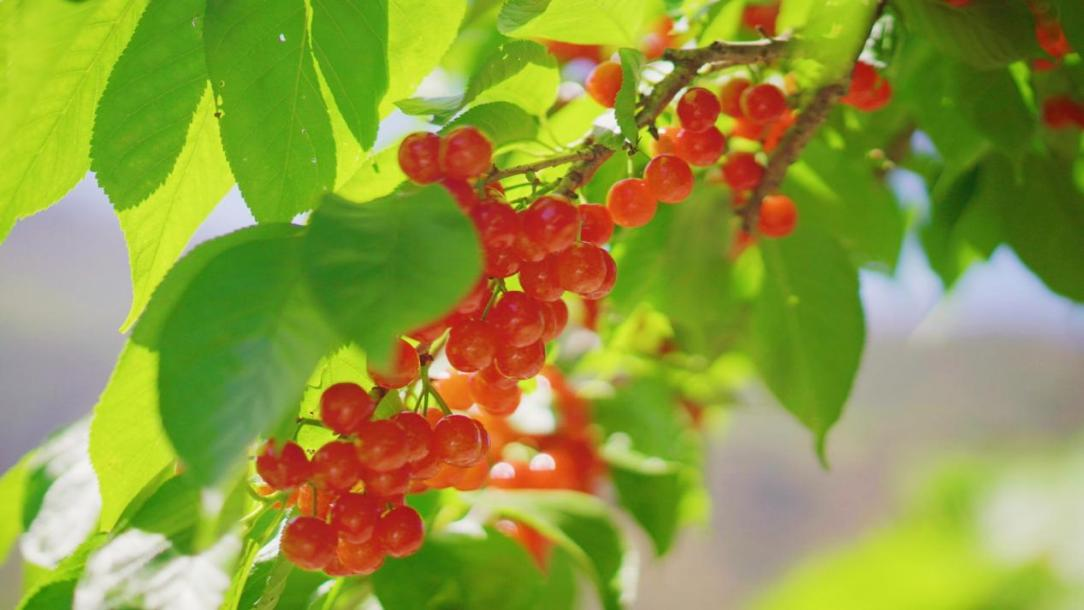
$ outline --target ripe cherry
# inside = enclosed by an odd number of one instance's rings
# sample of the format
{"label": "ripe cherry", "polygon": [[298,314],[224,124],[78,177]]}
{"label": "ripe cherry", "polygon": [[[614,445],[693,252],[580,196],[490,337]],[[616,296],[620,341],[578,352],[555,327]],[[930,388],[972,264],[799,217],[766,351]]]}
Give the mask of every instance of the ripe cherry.
{"label": "ripe cherry", "polygon": [[603,251],[603,260],[605,268],[605,273],[603,282],[594,290],[589,293],[584,294],[583,298],[590,301],[596,301],[608,295],[612,290],[616,282],[617,276],[617,269],[616,264],[609,252]]}
{"label": "ripe cherry", "polygon": [[784,237],[790,234],[795,227],[797,220],[797,210],[792,200],[784,195],[769,195],[764,198],[761,204],[758,222],[758,231],[765,236],[775,238]]}
{"label": "ripe cherry", "polygon": [[764,173],[764,168],[757,161],[754,154],[747,152],[737,152],[731,154],[724,163],[722,169],[724,180],[733,190],[746,190],[755,188],[760,182]]}
{"label": "ripe cherry", "polygon": [[539,341],[528,346],[517,348],[509,346],[503,346],[498,350],[495,360],[496,369],[503,375],[510,378],[523,380],[532,378],[540,373],[545,363],[546,354],[544,344]]}
{"label": "ripe cherry", "polygon": [[407,493],[411,478],[411,467],[407,465],[397,469],[385,471],[377,471],[369,469],[364,469],[361,477],[365,485],[365,492],[379,498],[391,497]]}
{"label": "ripe cherry", "polygon": [[602,205],[592,204],[583,204],[578,207],[581,222],[580,237],[582,241],[601,246],[608,242],[612,236],[614,228],[614,224],[606,207]]}
{"label": "ripe cherry", "polygon": [[504,248],[486,248],[484,253],[485,259],[484,274],[490,278],[505,278],[510,277],[518,272],[520,267],[520,260],[516,255],[511,247]]}
{"label": "ripe cherry", "polygon": [[569,314],[567,305],[561,300],[556,300],[550,302],[544,303],[543,311],[544,325],[544,329],[541,341],[548,342],[557,338],[567,325]]}
{"label": "ripe cherry", "polygon": [[485,173],[491,165],[492,159],[492,145],[487,137],[474,127],[467,126],[454,129],[441,139],[439,161],[444,174],[452,178],[469,179],[477,177]]}
{"label": "ripe cherry", "polygon": [[426,457],[416,462],[410,464],[411,473],[410,474],[412,481],[416,482],[420,480],[428,479],[436,475],[443,463],[434,452],[430,452]]}
{"label": "ripe cherry", "polygon": [[655,156],[674,153],[676,145],[675,139],[679,128],[674,126],[668,126],[658,129],[658,137],[653,144],[652,152]]}
{"label": "ripe cherry", "polygon": [[457,313],[470,314],[480,312],[484,307],[490,298],[491,290],[488,282],[485,278],[481,278],[474,286],[469,294],[460,301],[456,308]]}
{"label": "ripe cherry", "polygon": [[452,486],[459,491],[474,491],[482,488],[488,480],[489,467],[487,463],[483,461],[468,468],[464,469],[462,474],[458,478]]}
{"label": "ripe cherry", "polygon": [[470,390],[474,401],[486,412],[492,415],[502,417],[512,414],[518,407],[522,397],[522,392],[512,379],[511,385],[504,385],[508,382],[489,382],[486,375],[479,373],[471,377],[470,384]]}
{"label": "ripe cherry", "polygon": [[466,180],[455,178],[445,178],[441,181],[441,185],[452,195],[460,209],[468,213],[477,205],[481,202],[472,186]]}
{"label": "ripe cherry", "polygon": [[538,262],[521,264],[519,280],[524,292],[529,296],[539,301],[547,302],[560,299],[564,291],[559,280],[557,259],[561,254],[549,256]]}
{"label": "ripe cherry", "polygon": [[421,547],[424,537],[424,526],[420,516],[414,509],[406,506],[400,506],[390,511],[381,518],[377,525],[375,535],[380,545],[388,555],[395,557],[405,557],[414,553]]}
{"label": "ripe cherry", "polygon": [[472,395],[475,384],[473,380],[474,377],[479,378],[479,383],[484,383],[489,385],[506,389],[517,385],[517,380],[509,378],[500,373],[495,366],[492,365],[475,374],[472,378],[471,389],[472,387]]}
{"label": "ripe cherry", "polygon": [[331,524],[338,532],[339,537],[349,542],[357,544],[364,543],[371,538],[375,526],[382,512],[382,508],[378,501],[371,496],[353,493],[347,493],[339,497],[332,506],[330,512]]}
{"label": "ripe cherry", "polygon": [[407,461],[410,453],[407,434],[398,424],[390,420],[377,420],[364,425],[357,434],[358,441],[357,454],[362,465],[373,470],[382,471],[394,470],[404,465]]}
{"label": "ripe cherry", "polygon": [[510,247],[514,244],[519,228],[518,216],[509,205],[492,202],[483,202],[473,207],[470,212],[471,218],[480,235],[482,244],[487,248],[505,248]]}
{"label": "ripe cherry", "polygon": [[288,560],[303,570],[314,571],[322,569],[330,563],[335,557],[337,542],[336,532],[331,526],[318,519],[311,517],[297,517],[285,527],[280,543],[280,547],[283,554]]}
{"label": "ripe cherry", "polygon": [[1035,27],[1036,38],[1041,48],[1048,54],[1056,59],[1060,59],[1072,52],[1072,48],[1068,40],[1060,23],[1055,19],[1048,17],[1041,17],[1036,20],[1036,29]]}
{"label": "ripe cherry", "polygon": [[486,367],[491,363],[496,350],[497,340],[496,334],[488,324],[482,321],[468,320],[451,327],[446,349],[446,354],[451,365],[461,372],[474,372]]}
{"label": "ripe cherry", "polygon": [[414,347],[402,339],[398,339],[392,355],[393,360],[391,370],[375,369],[371,362],[367,368],[369,376],[381,387],[392,389],[404,387],[418,378],[420,363],[418,354]]}
{"label": "ripe cherry", "polygon": [[1069,97],[1063,95],[1048,98],[1043,102],[1042,117],[1044,124],[1051,129],[1066,129],[1074,126],[1084,128],[1084,105],[1077,103]]}
{"label": "ripe cherry", "polygon": [[402,429],[406,440],[407,456],[407,462],[413,463],[423,459],[429,455],[432,438],[432,429],[427,419],[418,413],[410,411],[403,411],[396,414],[390,419]]}
{"label": "ripe cherry", "polygon": [[549,252],[558,252],[570,246],[576,239],[579,228],[579,216],[575,207],[566,198],[553,195],[546,195],[535,201],[522,215],[522,228],[527,238]]}
{"label": "ripe cherry", "polygon": [[607,195],[606,206],[614,223],[619,226],[633,228],[645,225],[654,217],[657,207],[657,202],[646,183],[641,179],[627,178],[615,182],[611,187]]}
{"label": "ripe cherry", "polygon": [[466,467],[472,465],[485,456],[488,443],[484,429],[475,420],[463,415],[452,414],[444,417],[434,426],[434,442],[433,447],[438,457],[446,463],[457,466]]}
{"label": "ripe cherry", "polygon": [[439,153],[442,141],[438,135],[426,132],[418,132],[409,135],[401,142],[398,152],[398,161],[401,169],[408,178],[418,184],[429,184],[440,180],[443,176],[439,163]]}
{"label": "ripe cherry", "polygon": [[320,488],[316,488],[312,485],[301,485],[291,495],[288,504],[296,504],[299,513],[314,516],[321,520],[327,520],[332,504],[339,496],[341,492]]}
{"label": "ripe cherry", "polygon": [[744,91],[741,97],[741,104],[744,117],[756,123],[765,123],[779,118],[787,109],[785,94],[777,87],[767,82],[749,87]]}
{"label": "ripe cherry", "polygon": [[521,262],[537,262],[545,258],[548,253],[547,249],[535,242],[528,236],[523,228],[523,219],[526,212],[522,212],[518,215],[519,227],[512,250]]}
{"label": "ripe cherry", "polygon": [[720,104],[721,112],[735,118],[740,118],[744,116],[741,104],[741,98],[743,93],[751,84],[749,80],[741,77],[735,77],[725,83],[720,91]]}
{"label": "ripe cherry", "polygon": [[605,268],[602,254],[604,250],[591,244],[581,243],[569,248],[557,255],[556,265],[559,281],[562,288],[571,292],[582,294],[591,292],[600,286],[605,276]]}
{"label": "ripe cherry", "polygon": [[715,126],[701,132],[695,132],[682,129],[676,134],[676,148],[675,153],[690,164],[702,167],[706,167],[715,163],[726,150],[726,138]]}
{"label": "ripe cherry", "polygon": [[681,202],[691,193],[694,183],[694,177],[692,171],[687,162],[675,155],[660,155],[651,160],[644,169],[644,180],[655,197],[659,201],[672,204]]}
{"label": "ripe cherry", "polygon": [[321,420],[332,430],[341,435],[351,435],[366,421],[370,418],[375,408],[375,403],[366,391],[358,385],[353,383],[339,383],[331,386],[322,393],[320,401]]}
{"label": "ripe cherry", "polygon": [[351,575],[370,575],[382,566],[384,561],[384,551],[379,542],[372,540],[361,543],[353,543],[341,539],[338,544],[336,553],[339,564]]}
{"label": "ripe cherry", "polygon": [[434,381],[434,385],[437,391],[448,406],[454,410],[467,410],[472,405],[473,401],[470,395],[469,384],[469,376],[462,374],[453,373],[450,377]]}
{"label": "ripe cherry", "polygon": [[622,68],[620,64],[610,61],[606,61],[597,65],[588,76],[584,85],[587,92],[593,99],[601,105],[608,108],[614,107],[615,101],[623,80]]}
{"label": "ripe cherry", "polygon": [[768,4],[752,5],[748,5],[743,8],[742,17],[742,25],[748,29],[757,32],[762,32],[768,36],[774,36],[776,31],[775,26],[780,10],[780,6],[778,2]]}
{"label": "ripe cherry", "polygon": [[677,106],[677,114],[683,128],[692,131],[702,131],[714,125],[721,111],[720,103],[716,96],[707,89],[699,87],[689,89],[680,99]]}
{"label": "ripe cherry", "polygon": [[304,450],[294,442],[288,441],[283,444],[281,451],[275,452],[275,440],[268,440],[264,450],[256,459],[256,471],[266,484],[275,490],[284,490],[293,488],[302,484],[311,476],[312,467]]}
{"label": "ripe cherry", "polygon": [[355,447],[351,443],[344,441],[332,441],[322,446],[313,457],[313,479],[319,487],[335,491],[346,491],[353,487],[359,480],[361,467]]}
{"label": "ripe cherry", "polygon": [[510,291],[505,293],[489,312],[486,319],[496,333],[499,342],[505,342],[517,347],[527,345],[536,341],[540,338],[543,330],[543,322],[540,306],[540,302],[519,291]]}

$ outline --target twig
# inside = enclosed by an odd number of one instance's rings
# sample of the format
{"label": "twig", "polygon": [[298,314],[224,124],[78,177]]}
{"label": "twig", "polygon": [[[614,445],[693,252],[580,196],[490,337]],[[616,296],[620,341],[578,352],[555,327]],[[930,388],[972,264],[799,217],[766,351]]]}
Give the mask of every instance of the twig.
{"label": "twig", "polygon": [[588,150],[578,150],[571,153],[543,159],[535,162],[499,169],[495,166],[483,177],[482,182],[484,184],[518,175],[526,174],[553,167],[586,159],[590,155]]}

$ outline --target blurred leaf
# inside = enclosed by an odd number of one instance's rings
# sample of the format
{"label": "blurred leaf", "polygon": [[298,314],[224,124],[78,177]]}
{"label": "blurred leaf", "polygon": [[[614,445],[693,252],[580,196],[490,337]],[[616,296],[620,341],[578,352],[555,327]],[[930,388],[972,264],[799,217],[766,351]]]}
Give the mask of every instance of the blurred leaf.
{"label": "blurred leaf", "polygon": [[272,610],[279,608],[283,610],[304,609],[312,607],[310,603],[318,596],[318,589],[332,579],[321,572],[310,572],[298,569],[280,554],[272,558],[255,564],[247,579],[243,593],[237,607],[240,610]]}
{"label": "blurred leaf", "polygon": [[753,321],[753,357],[761,376],[782,405],[814,433],[818,455],[825,461],[825,442],[827,433],[840,416],[857,372],[865,339],[864,319],[856,271],[843,248],[827,234],[808,223],[799,223],[797,230],[785,239],[761,240],[759,248],[765,262],[764,282]]}
{"label": "blurred leaf", "polygon": [[1058,6],[1058,11],[1059,21],[1071,46],[1079,53],[1084,49],[1084,4],[1074,0],[1053,0]]}
{"label": "blurred leaf", "polygon": [[387,196],[407,180],[398,163],[399,141],[385,149],[368,157],[361,166],[336,192],[339,196],[358,201],[367,201]]}
{"label": "blurred leaf", "polygon": [[32,592],[30,596],[21,601],[15,610],[63,610],[73,608],[75,590],[78,580],[74,578],[56,581],[52,581]]}
{"label": "blurred leaf", "polygon": [[336,151],[328,109],[321,93],[309,44],[305,0],[284,0],[266,5],[260,0],[208,0],[205,39],[207,66],[216,95],[221,101],[221,126],[222,142],[233,173],[248,206],[258,222],[288,221],[298,214],[312,208],[320,194],[335,187]]}
{"label": "blurred leaf", "polygon": [[538,136],[539,122],[537,117],[529,114],[520,107],[508,102],[494,102],[473,107],[460,115],[441,131],[445,133],[458,126],[469,125],[476,127],[486,134],[496,149],[514,143],[534,140]]}
{"label": "blurred leaf", "polygon": [[854,61],[866,40],[878,3],[874,0],[824,0],[816,3],[816,10],[810,11],[807,18],[799,31],[794,53],[796,57],[812,60],[813,65],[805,64],[809,73],[803,80],[811,87],[818,87],[835,82],[849,75]]}
{"label": "blurred leaf", "polygon": [[519,38],[541,38],[572,43],[610,45],[630,47],[637,45],[639,30],[644,20],[647,6],[647,0],[506,0],[498,17],[498,29],[503,34]]}
{"label": "blurred leaf", "polygon": [[1029,110],[1015,81],[1008,70],[979,71],[958,63],[951,72],[952,81],[956,87],[956,96],[964,119],[1008,155],[1017,156],[1024,152],[1034,132],[1035,118]]}
{"label": "blurred leaf", "polygon": [[939,276],[946,290],[952,287],[972,263],[988,258],[1002,238],[999,212],[1001,199],[1008,198],[1015,203],[1012,190],[1001,187],[1002,178],[998,173],[1007,170],[1011,176],[1011,168],[987,163],[971,169],[958,176],[944,176],[952,182],[948,187],[936,189],[933,194],[930,221],[922,228],[920,236],[930,265]]}
{"label": "blurred leaf", "polygon": [[963,7],[955,7],[940,0],[899,0],[896,4],[902,12],[907,27],[932,42],[942,53],[979,69],[992,69],[1005,66],[1013,62],[1037,55],[1039,51],[1035,38],[1034,21],[1026,3],[1015,0],[984,0],[971,2]]}
{"label": "blurred leaf", "polygon": [[127,46],[110,72],[108,83],[97,106],[91,142],[91,169],[116,210],[124,210],[137,205],[161,187],[179,161],[194,115],[207,88],[207,73],[202,46],[205,0],[174,0],[149,3]]}
{"label": "blurred leaf", "polygon": [[[745,0],[731,0],[727,2],[717,2],[709,6],[706,24],[699,37],[699,44],[709,44],[715,41],[729,41],[736,38],[742,25],[741,17],[746,4]],[[784,7],[792,1],[782,3]]]}
{"label": "blurred leaf", "polygon": [[389,34],[388,49],[395,50],[389,54],[389,79],[388,90],[380,109],[381,118],[392,112],[393,103],[413,94],[425,76],[436,68],[456,37],[467,9],[468,0],[396,0],[388,4],[389,24]]}
{"label": "blurred leaf", "polygon": [[4,502],[0,504],[0,563],[4,563],[12,545],[24,529],[23,507],[30,475],[30,463],[35,453],[31,452],[22,457],[18,462],[6,471],[0,479],[0,497],[4,498]]}
{"label": "blurred leaf", "polygon": [[436,185],[423,188],[406,188],[387,197],[359,205],[330,195],[313,215],[305,242],[305,275],[316,299],[327,317],[346,339],[354,341],[376,362],[385,362],[397,337],[444,314],[468,292],[481,275],[481,252],[473,226],[442,187]]}
{"label": "blurred leaf", "polygon": [[616,119],[624,139],[635,147],[639,142],[639,128],[635,117],[638,98],[638,90],[641,72],[645,59],[642,53],[633,49],[620,49],[618,53],[622,70],[622,83],[616,96],[614,108]]}

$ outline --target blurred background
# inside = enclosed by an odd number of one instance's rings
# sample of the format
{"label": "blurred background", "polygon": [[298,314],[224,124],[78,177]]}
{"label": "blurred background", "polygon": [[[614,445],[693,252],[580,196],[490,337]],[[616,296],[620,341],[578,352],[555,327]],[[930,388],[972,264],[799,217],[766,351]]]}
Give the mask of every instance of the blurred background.
{"label": "blurred background", "polygon": [[[808,434],[760,389],[751,388],[739,408],[712,429],[707,478],[714,498],[709,525],[684,531],[672,556],[656,561],[646,540],[636,539],[643,565],[637,608],[756,609],[882,610],[886,609],[1084,609],[1084,403],[1084,309],[1052,294],[1007,251],[998,251],[988,263],[975,265],[950,294],[944,294],[916,244],[908,244],[896,276],[863,275],[863,298],[871,329],[863,363],[849,407],[829,440],[830,471],[817,465]],[[102,192],[89,178],[54,208],[20,223],[0,249],[0,469],[7,469],[54,430],[87,414],[104,386],[125,338],[117,332],[128,310],[130,289],[125,249],[115,216]],[[253,222],[233,192],[198,232],[195,243]],[[16,568],[11,561],[0,575],[0,608],[14,605]]]}

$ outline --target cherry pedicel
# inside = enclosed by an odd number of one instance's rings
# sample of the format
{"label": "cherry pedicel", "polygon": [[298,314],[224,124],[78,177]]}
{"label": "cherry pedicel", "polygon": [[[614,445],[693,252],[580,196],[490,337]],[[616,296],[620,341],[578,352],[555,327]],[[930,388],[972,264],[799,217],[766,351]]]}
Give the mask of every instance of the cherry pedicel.
{"label": "cherry pedicel", "polygon": [[603,106],[609,108],[614,107],[615,101],[623,80],[622,68],[617,62],[607,61],[597,65],[587,77],[584,86],[590,97]]}

